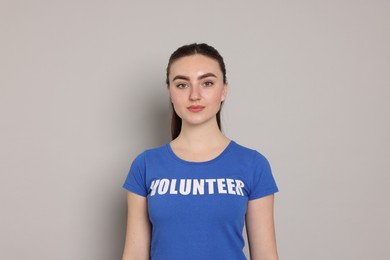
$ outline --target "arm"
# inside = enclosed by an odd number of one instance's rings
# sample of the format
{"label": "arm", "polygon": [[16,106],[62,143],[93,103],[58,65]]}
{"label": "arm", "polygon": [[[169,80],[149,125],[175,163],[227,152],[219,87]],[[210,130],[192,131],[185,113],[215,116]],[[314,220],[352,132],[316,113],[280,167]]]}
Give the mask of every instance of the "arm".
{"label": "arm", "polygon": [[277,251],[275,234],[274,221],[273,211],[274,203],[274,195],[272,194],[261,198],[249,201],[246,216],[246,227],[248,238],[249,248],[251,260],[278,260],[278,256]]}
{"label": "arm", "polygon": [[149,260],[150,258],[151,227],[151,224],[148,217],[147,204],[147,200],[146,198],[131,192],[127,192],[128,209],[128,213],[127,226],[125,246],[123,255],[122,260]]}

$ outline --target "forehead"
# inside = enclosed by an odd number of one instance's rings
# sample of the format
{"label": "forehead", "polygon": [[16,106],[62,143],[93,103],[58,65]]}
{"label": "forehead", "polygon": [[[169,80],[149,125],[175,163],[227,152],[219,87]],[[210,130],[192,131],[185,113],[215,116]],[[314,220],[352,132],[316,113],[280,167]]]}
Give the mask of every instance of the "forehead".
{"label": "forehead", "polygon": [[184,75],[189,76],[194,75],[194,76],[207,73],[213,73],[218,76],[222,76],[222,72],[217,61],[204,55],[196,54],[195,55],[187,56],[180,58],[171,64],[170,71],[170,77],[174,77],[176,75]]}

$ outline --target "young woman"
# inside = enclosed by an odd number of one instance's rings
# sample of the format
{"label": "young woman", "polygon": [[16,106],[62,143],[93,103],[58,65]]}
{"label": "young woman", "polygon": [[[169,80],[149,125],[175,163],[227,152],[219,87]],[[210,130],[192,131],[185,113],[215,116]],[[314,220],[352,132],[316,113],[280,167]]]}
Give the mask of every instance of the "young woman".
{"label": "young woman", "polygon": [[172,141],[162,146],[144,151],[133,162],[129,173],[123,186],[128,192],[128,219],[126,239],[123,260],[237,260],[246,259],[243,250],[245,243],[242,233],[245,221],[247,231],[251,260],[278,260],[275,238],[273,210],[274,194],[278,189],[272,174],[268,161],[258,152],[240,145],[227,137],[221,132],[220,112],[227,93],[226,69],[223,59],[216,49],[206,44],[192,44],[180,47],[171,56],[168,64],[166,81],[172,107]]}

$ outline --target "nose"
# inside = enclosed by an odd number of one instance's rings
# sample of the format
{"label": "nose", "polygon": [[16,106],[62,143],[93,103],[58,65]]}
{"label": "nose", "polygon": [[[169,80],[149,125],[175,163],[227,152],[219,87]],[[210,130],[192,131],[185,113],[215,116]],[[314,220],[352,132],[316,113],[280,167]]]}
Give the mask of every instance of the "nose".
{"label": "nose", "polygon": [[198,86],[191,86],[190,93],[190,98],[189,96],[190,100],[196,101],[194,100],[199,100],[201,95],[200,96],[200,91]]}

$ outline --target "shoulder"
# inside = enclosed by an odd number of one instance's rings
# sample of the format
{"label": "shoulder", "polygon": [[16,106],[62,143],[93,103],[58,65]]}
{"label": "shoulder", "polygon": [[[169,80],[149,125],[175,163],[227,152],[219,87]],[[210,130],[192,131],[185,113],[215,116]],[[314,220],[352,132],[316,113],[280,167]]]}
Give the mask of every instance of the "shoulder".
{"label": "shoulder", "polygon": [[242,167],[245,167],[244,179],[244,183],[246,183],[249,191],[249,200],[260,198],[279,191],[272,173],[271,167],[266,157],[257,150],[240,145],[238,145],[237,148],[238,153],[242,154],[242,156],[246,158]]}
{"label": "shoulder", "polygon": [[144,150],[135,157],[134,161],[140,163],[147,161],[145,160],[150,160],[156,158],[161,158],[161,157],[166,155],[167,144],[163,144],[163,145],[150,148]]}
{"label": "shoulder", "polygon": [[247,147],[235,142],[234,143],[234,148],[235,146],[234,152],[235,150],[235,156],[237,156],[243,160],[247,161],[248,163],[263,164],[268,164],[268,161],[266,157],[261,153],[259,151],[252,148]]}

